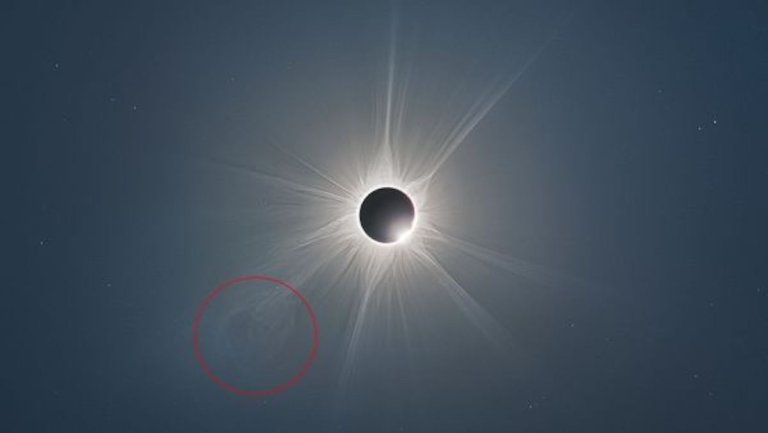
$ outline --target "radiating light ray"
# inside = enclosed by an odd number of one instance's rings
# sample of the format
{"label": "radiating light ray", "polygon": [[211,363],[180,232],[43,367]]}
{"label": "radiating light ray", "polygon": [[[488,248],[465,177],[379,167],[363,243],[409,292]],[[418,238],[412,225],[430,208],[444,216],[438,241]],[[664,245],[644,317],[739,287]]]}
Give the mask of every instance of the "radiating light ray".
{"label": "radiating light ray", "polygon": [[441,167],[450,157],[465,141],[468,136],[511,88],[537,59],[549,43],[543,45],[513,74],[496,86],[491,86],[488,91],[477,100],[451,131],[448,136],[439,146],[430,169],[423,175],[429,182]]}
{"label": "radiating light ray", "polygon": [[295,160],[308,169],[320,178],[324,180],[345,194],[347,199],[354,197],[353,193],[329,174],[324,172],[308,162],[305,159],[298,156],[282,147],[275,147],[281,152],[287,155]]}
{"label": "radiating light ray", "polygon": [[257,171],[255,169],[242,165],[230,162],[219,162],[222,166],[228,169],[254,178],[273,185],[277,187],[284,187],[283,192],[292,193],[301,195],[313,198],[330,200],[341,203],[346,203],[348,199],[340,194],[314,186],[304,184],[279,176]]}
{"label": "radiating light ray", "polygon": [[372,292],[372,288],[366,288],[363,292],[362,298],[353,314],[352,321],[347,339],[347,345],[340,380],[340,385],[345,388],[352,377],[358,356],[359,344],[366,321]]}
{"label": "radiating light ray", "polygon": [[443,230],[437,233],[433,239],[453,248],[457,248],[468,255],[474,257],[484,263],[495,266],[513,274],[524,278],[540,286],[555,287],[561,289],[565,287],[588,287],[592,284],[561,272],[525,261],[493,250],[475,243],[464,240]]}
{"label": "radiating light ray", "polygon": [[395,83],[396,60],[397,24],[396,14],[393,13],[393,18],[391,22],[388,66],[387,74],[386,95],[386,103],[384,125],[384,132],[383,147],[385,147],[387,152],[391,152],[391,130],[393,98]]}
{"label": "radiating light ray", "polygon": [[342,232],[341,225],[344,224],[353,224],[355,223],[354,219],[349,216],[346,216],[338,220],[332,220],[325,223],[309,234],[302,240],[292,247],[292,250],[298,250],[310,247],[314,244],[328,240]]}
{"label": "radiating light ray", "polygon": [[416,257],[439,277],[442,281],[446,289],[446,293],[454,302],[464,315],[484,336],[487,340],[500,348],[508,347],[513,341],[509,332],[479,304],[443,266],[433,255],[425,249],[420,249],[415,251]]}

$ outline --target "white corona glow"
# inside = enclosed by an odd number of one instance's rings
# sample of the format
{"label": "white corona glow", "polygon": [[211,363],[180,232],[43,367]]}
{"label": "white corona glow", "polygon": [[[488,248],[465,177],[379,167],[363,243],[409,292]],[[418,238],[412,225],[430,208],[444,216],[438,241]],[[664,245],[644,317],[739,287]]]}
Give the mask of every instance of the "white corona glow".
{"label": "white corona glow", "polygon": [[[476,300],[441,262],[439,251],[443,249],[460,252],[483,262],[537,281],[548,281],[553,278],[551,274],[534,266],[461,239],[461,231],[439,225],[435,221],[441,209],[450,208],[451,200],[432,191],[437,172],[534,60],[543,46],[506,78],[489,87],[479,98],[466,104],[464,113],[457,116],[455,123],[437,125],[433,130],[440,132],[418,142],[403,139],[400,126],[407,113],[404,95],[397,83],[393,38],[382,97],[378,105],[377,130],[368,137],[353,137],[360,148],[370,152],[365,157],[335,162],[333,168],[319,167],[302,156],[280,148],[295,165],[290,171],[291,175],[269,173],[238,164],[228,165],[275,189],[286,201],[285,205],[276,203],[269,207],[277,234],[259,244],[270,253],[270,262],[260,266],[264,272],[290,275],[290,281],[316,303],[330,298],[332,304],[344,303],[352,306],[348,314],[342,371],[342,379],[347,380],[351,375],[372,314],[398,316],[405,323],[410,296],[416,296],[412,275],[428,275],[466,320],[495,345],[506,346],[511,343],[508,332]],[[383,244],[368,237],[359,222],[360,204],[369,193],[383,187],[391,187],[401,190],[411,199],[415,211],[411,228],[402,232],[395,243]],[[461,199],[455,199],[452,206],[460,206]]]}

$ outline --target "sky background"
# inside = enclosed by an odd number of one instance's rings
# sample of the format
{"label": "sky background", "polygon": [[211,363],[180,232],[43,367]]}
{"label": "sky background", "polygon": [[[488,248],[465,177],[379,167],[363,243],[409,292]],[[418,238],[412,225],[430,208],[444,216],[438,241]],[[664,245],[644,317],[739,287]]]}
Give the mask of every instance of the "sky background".
{"label": "sky background", "polygon": [[[0,8],[3,172],[7,195],[4,273],[1,430],[11,432],[242,432],[768,432],[768,130],[765,124],[768,95],[768,4],[764,1],[593,1],[417,1],[394,3],[386,1],[188,2],[7,1]],[[473,298],[510,331],[509,347],[497,349],[483,340],[430,275],[418,273],[409,281],[408,315],[392,326],[386,304],[374,306],[350,376],[343,380],[345,325],[359,293],[355,284],[320,274],[303,291],[315,307],[321,327],[321,347],[311,373],[294,389],[264,400],[242,399],[218,388],[202,373],[192,351],[192,321],[199,302],[221,282],[242,274],[265,272],[292,281],[291,262],[267,270],[273,244],[292,231],[291,220],[258,211],[282,200],[280,190],[233,169],[234,164],[305,180],[279,149],[301,156],[331,175],[345,176],[376,125],[377,105],[386,82],[391,35],[395,34],[397,77],[407,84],[403,157],[418,161],[431,151],[420,141],[434,126],[454,123],[492,85],[525,70],[436,175],[433,194],[439,196],[441,224],[462,239],[535,265],[543,277],[532,281],[498,266],[467,258],[449,241],[433,251]]]}

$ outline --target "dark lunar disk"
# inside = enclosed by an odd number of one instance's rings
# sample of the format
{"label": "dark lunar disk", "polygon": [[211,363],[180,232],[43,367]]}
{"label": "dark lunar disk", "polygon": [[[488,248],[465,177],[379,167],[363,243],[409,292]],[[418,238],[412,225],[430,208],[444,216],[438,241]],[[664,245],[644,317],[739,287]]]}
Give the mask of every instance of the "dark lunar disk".
{"label": "dark lunar disk", "polygon": [[385,187],[373,191],[364,199],[360,207],[359,216],[361,226],[366,234],[375,241],[382,243],[392,243],[397,241],[412,228],[415,216],[415,208],[410,198],[403,192],[395,188]]}

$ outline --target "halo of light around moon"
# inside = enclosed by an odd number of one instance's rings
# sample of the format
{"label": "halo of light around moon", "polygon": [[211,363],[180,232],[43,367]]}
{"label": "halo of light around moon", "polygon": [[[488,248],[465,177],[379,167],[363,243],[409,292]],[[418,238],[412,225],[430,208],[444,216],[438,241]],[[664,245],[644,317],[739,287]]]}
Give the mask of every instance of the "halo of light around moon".
{"label": "halo of light around moon", "polygon": [[413,202],[409,196],[399,189],[388,187],[383,187],[370,192],[361,203],[359,210],[359,220],[362,230],[373,241],[383,244],[391,244],[406,238],[413,228],[416,214]]}

